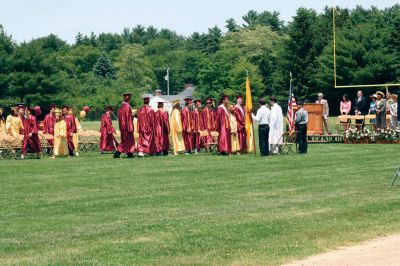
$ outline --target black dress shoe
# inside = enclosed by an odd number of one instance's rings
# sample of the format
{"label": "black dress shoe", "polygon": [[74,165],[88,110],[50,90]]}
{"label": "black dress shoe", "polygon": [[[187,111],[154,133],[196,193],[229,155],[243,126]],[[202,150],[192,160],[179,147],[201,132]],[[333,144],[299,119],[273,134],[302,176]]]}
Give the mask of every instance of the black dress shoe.
{"label": "black dress shoe", "polygon": [[113,156],[113,158],[120,158],[121,153],[118,151],[116,151]]}

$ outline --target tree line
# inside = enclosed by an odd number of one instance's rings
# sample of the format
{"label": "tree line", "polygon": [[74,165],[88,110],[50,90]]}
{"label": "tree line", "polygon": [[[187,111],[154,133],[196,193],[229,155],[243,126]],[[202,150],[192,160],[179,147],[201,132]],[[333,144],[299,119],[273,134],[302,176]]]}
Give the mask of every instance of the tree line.
{"label": "tree line", "polygon": [[[310,101],[314,100],[318,92],[324,92],[333,107],[337,106],[341,93],[355,94],[355,90],[333,89],[332,9],[327,7],[319,13],[312,9],[299,8],[291,22],[285,23],[277,12],[251,10],[243,16],[240,23],[231,18],[226,20],[225,31],[216,26],[203,33],[196,32],[186,38],[172,30],[138,25],[133,28],[126,28],[119,34],[107,33],[84,35],[78,32],[74,43],[70,44],[53,34],[17,44],[0,24],[0,106],[9,106],[21,101],[29,105],[68,104],[77,108],[87,105],[98,110],[109,104],[117,106],[124,91],[133,92],[135,105],[140,103],[139,94],[160,89],[166,94],[166,68],[170,67],[170,93],[174,94],[182,90],[186,82],[196,85],[196,97],[218,97],[223,93],[232,96],[244,92],[246,74],[250,76],[254,101],[262,96],[275,95],[284,106],[287,100],[289,87],[289,72],[293,72],[293,82],[296,97]],[[392,82],[400,83],[400,4],[385,9],[357,7],[353,9],[337,8],[339,14],[337,18],[337,83],[345,85],[352,84],[372,84]]]}

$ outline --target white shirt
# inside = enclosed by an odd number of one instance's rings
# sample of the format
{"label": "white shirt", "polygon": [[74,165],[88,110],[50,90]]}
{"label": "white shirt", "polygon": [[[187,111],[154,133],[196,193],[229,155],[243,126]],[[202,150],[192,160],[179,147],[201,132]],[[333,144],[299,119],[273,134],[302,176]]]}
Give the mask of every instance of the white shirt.
{"label": "white shirt", "polygon": [[252,115],[252,119],[258,123],[260,125],[269,125],[270,121],[270,109],[266,106],[264,105],[259,108],[261,109],[258,109],[256,116],[253,114]]}

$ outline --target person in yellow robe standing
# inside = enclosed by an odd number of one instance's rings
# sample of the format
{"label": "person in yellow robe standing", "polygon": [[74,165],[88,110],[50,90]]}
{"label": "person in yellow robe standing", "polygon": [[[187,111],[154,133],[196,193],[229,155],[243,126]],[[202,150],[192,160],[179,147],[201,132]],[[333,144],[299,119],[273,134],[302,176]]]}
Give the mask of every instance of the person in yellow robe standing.
{"label": "person in yellow robe standing", "polygon": [[2,136],[6,134],[6,130],[5,121],[3,117],[3,113],[4,109],[2,108],[0,108],[0,136]]}
{"label": "person in yellow robe standing", "polygon": [[138,147],[138,142],[139,136],[138,127],[137,110],[138,109],[132,109],[132,116],[134,129],[133,133],[134,137],[134,140],[135,144],[134,145],[136,151]]}
{"label": "person in yellow robe standing", "polygon": [[241,149],[241,147],[240,149],[239,136],[237,130],[238,129],[238,125],[235,114],[235,107],[231,105],[229,107],[229,115],[231,131],[231,147],[232,153],[234,153],[241,154],[239,153]]}
{"label": "person in yellow robe standing", "polygon": [[23,125],[22,120],[17,110],[17,107],[12,107],[11,110],[11,114],[7,116],[6,123],[6,133],[16,139],[17,138],[19,138],[21,133],[22,133],[23,127]]}
{"label": "person in yellow robe standing", "polygon": [[67,137],[67,127],[66,123],[63,118],[61,110],[57,109],[55,113],[56,117],[56,121],[54,131],[54,147],[52,159],[53,158],[60,156],[69,156],[68,144]]}
{"label": "person in yellow robe standing", "polygon": [[180,104],[180,100],[174,100],[173,103],[173,109],[170,116],[170,135],[172,139],[174,150],[174,155],[176,155],[180,152],[184,152],[186,150],[184,142],[182,133],[183,129],[181,119]]}

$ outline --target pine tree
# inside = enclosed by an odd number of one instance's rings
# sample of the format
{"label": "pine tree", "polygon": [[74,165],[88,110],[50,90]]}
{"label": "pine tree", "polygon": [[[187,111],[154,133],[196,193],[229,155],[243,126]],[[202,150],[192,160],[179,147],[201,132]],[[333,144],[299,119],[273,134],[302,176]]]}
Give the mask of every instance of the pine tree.
{"label": "pine tree", "polygon": [[83,38],[83,36],[79,31],[75,38],[75,45],[78,46],[82,44]]}
{"label": "pine tree", "polygon": [[95,75],[96,76],[102,78],[115,78],[115,70],[111,62],[105,53],[103,53],[99,58],[94,66],[93,71]]}

